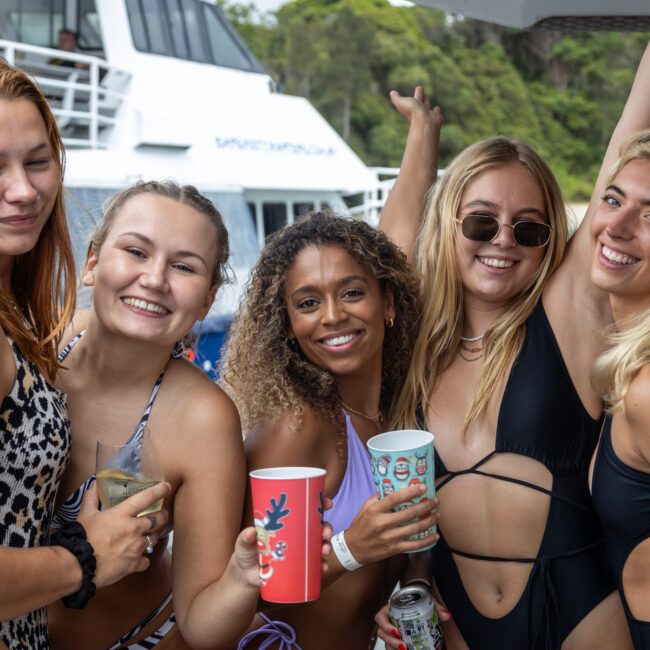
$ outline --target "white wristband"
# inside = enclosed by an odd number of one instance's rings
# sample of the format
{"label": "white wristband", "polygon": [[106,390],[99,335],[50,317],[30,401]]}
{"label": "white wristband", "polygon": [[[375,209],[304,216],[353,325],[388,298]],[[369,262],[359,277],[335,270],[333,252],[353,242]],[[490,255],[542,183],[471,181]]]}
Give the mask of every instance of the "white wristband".
{"label": "white wristband", "polygon": [[334,552],[339,561],[344,568],[349,571],[353,571],[363,566],[363,565],[356,560],[350,551],[345,539],[343,530],[332,537],[331,544]]}

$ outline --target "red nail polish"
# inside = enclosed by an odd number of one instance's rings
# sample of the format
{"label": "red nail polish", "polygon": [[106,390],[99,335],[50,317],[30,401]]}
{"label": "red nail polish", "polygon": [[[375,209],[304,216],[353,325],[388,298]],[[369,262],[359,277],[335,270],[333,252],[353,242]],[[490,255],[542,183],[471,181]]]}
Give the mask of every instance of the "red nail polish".
{"label": "red nail polish", "polygon": [[390,631],[391,635],[395,638],[398,639],[402,638],[401,637],[398,631],[394,628],[393,627]]}
{"label": "red nail polish", "polygon": [[405,644],[404,643],[400,643],[399,646],[399,650],[407,650],[407,648]]}

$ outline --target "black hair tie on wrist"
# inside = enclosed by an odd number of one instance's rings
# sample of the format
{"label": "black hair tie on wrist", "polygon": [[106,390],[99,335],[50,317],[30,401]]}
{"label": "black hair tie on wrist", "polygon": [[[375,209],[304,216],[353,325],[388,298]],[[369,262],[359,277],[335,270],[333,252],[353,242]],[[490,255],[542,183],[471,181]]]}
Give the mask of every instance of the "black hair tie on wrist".
{"label": "black hair tie on wrist", "polygon": [[77,559],[81,567],[83,575],[81,588],[74,593],[62,598],[63,603],[67,608],[82,609],[95,594],[97,588],[93,582],[96,570],[96,560],[93,547],[88,541],[84,527],[78,521],[64,523],[51,537],[50,544],[61,546],[71,552]]}

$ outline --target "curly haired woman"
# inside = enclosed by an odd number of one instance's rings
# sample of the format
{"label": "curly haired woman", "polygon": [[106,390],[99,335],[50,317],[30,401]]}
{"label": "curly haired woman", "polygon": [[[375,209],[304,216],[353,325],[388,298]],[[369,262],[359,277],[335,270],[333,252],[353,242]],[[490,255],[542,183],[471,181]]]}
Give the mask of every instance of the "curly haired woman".
{"label": "curly haired woman", "polygon": [[[389,567],[387,559],[395,554],[427,547],[436,539],[431,536],[413,542],[406,538],[431,526],[437,519],[432,502],[425,499],[405,512],[392,513],[392,507],[421,495],[421,486],[403,489],[378,502],[365,442],[385,428],[392,401],[405,376],[419,320],[418,292],[404,255],[380,232],[362,222],[318,213],[275,234],[263,250],[232,328],[224,364],[223,383],[241,410],[249,469],[273,466],[313,466],[327,469],[326,495],[333,498],[333,509],[326,514],[335,535],[343,530],[350,553],[362,567],[349,574],[334,553],[330,556],[327,586],[317,602],[275,609],[273,613],[295,628],[299,645],[314,650],[334,647],[356,649],[366,647],[372,637],[373,613],[395,581],[400,561]],[[415,515],[424,517],[416,523],[399,527]]]}

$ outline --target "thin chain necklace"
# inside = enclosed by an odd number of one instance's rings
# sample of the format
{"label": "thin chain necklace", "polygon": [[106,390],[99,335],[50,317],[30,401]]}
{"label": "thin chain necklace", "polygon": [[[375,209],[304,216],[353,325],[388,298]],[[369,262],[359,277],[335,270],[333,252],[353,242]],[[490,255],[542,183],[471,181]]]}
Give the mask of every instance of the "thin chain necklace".
{"label": "thin chain necklace", "polygon": [[[466,345],[465,340],[461,337],[458,353],[463,360],[469,362],[475,361],[483,357],[482,346],[476,347],[470,347]],[[463,352],[469,353],[471,355],[477,354],[477,356],[466,356]]]}
{"label": "thin chain necklace", "polygon": [[341,401],[341,405],[348,411],[359,416],[364,418],[374,423],[375,425],[380,426],[383,421],[383,416],[380,410],[375,416],[370,416],[360,411],[354,409],[345,403],[346,402]]}

